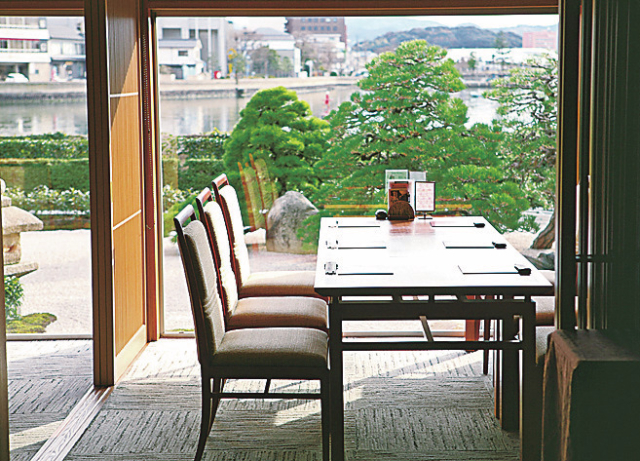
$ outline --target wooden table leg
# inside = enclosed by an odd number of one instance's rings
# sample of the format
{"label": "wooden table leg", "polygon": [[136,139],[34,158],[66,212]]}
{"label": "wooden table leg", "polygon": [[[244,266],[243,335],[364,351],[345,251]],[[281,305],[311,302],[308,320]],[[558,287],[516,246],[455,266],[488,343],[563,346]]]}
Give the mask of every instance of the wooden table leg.
{"label": "wooden table leg", "polygon": [[534,416],[534,412],[540,412],[542,408],[535,408],[536,380],[534,374],[536,373],[535,354],[535,303],[528,299],[529,305],[522,317],[522,332],[523,350],[521,402],[520,421],[521,461],[528,461],[539,460],[539,448],[540,440],[535,440],[533,436],[541,432],[532,427],[532,424],[539,423],[539,419]]}
{"label": "wooden table leg", "polygon": [[[503,430],[514,431],[519,429],[519,395],[520,397],[519,384],[520,373],[519,366],[519,351],[515,350],[504,350],[500,353],[502,360],[501,359],[500,369],[502,381],[500,387],[500,394],[501,398],[500,407],[500,418]],[[516,318],[509,319],[504,320],[502,327],[502,339],[506,341],[513,340],[516,336],[518,332],[518,322]]]}
{"label": "wooden table leg", "polygon": [[344,461],[344,416],[343,371],[342,330],[342,319],[338,300],[335,297],[331,299],[329,309],[329,328],[330,338],[329,340],[331,396],[330,414],[331,422],[331,461]]}

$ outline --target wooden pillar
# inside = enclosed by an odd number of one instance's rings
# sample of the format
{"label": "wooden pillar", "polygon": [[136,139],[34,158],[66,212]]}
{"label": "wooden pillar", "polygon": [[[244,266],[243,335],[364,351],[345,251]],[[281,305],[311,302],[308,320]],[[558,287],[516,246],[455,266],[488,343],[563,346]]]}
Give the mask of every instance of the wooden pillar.
{"label": "wooden pillar", "polygon": [[140,0],[85,0],[85,23],[87,47],[87,89],[91,191],[92,263],[94,319],[94,381],[97,386],[106,386],[114,384],[147,341],[147,324],[144,214],[143,199],[143,162],[141,58],[140,41]]}
{"label": "wooden pillar", "polygon": [[576,289],[576,198],[578,147],[579,32],[580,26],[580,0],[560,0],[560,51],[559,89],[558,112],[559,110],[558,139],[556,213],[558,220],[555,239],[557,248],[556,269],[558,284],[556,288],[556,327],[560,329],[574,329],[576,324],[574,308]]}
{"label": "wooden pillar", "polygon": [[637,306],[640,296],[640,184],[637,179],[640,172],[640,118],[637,111],[640,106],[640,94],[637,83],[640,79],[640,31],[634,21],[640,20],[640,4],[634,0],[593,0],[593,39],[591,143],[591,238],[593,242],[590,276],[590,323],[593,328],[634,331],[640,330],[640,311]]}
{"label": "wooden pillar", "polygon": [[[3,276],[0,281],[0,306],[3,306],[0,310],[2,317],[0,324],[0,428],[7,428],[0,430],[0,460],[9,460],[10,453],[9,440],[9,413],[8,390],[7,354],[6,339],[6,324],[5,301],[4,278]],[[0,206],[0,247],[5,248],[3,247],[2,222],[2,212]],[[4,257],[0,258],[0,270],[4,275]]]}

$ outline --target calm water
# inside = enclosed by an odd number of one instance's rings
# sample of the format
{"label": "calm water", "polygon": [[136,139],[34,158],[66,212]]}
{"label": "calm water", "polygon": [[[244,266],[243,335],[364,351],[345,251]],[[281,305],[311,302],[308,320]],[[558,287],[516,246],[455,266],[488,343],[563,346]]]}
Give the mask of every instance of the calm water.
{"label": "calm water", "polygon": [[[88,131],[86,102],[51,102],[38,104],[22,103],[3,104],[0,113],[0,136],[39,134],[55,132],[86,135]],[[251,98],[222,98],[224,99],[161,100],[161,132],[175,135],[196,134],[210,132],[216,128],[222,131],[231,131],[238,119],[239,113]],[[478,123],[489,123],[495,116],[497,105],[481,97],[483,89],[470,89],[457,94],[469,107],[469,124]],[[326,91],[313,93],[299,94],[299,98],[308,102],[315,116],[322,117],[327,114],[327,107],[325,103]],[[337,108],[342,102],[346,101],[356,88],[338,88],[329,93],[329,110]]]}

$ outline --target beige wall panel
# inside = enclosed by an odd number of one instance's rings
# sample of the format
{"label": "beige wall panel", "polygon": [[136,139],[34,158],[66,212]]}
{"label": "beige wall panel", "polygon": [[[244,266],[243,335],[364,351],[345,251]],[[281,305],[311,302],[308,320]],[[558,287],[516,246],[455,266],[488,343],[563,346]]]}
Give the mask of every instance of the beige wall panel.
{"label": "beige wall panel", "polygon": [[110,102],[112,114],[112,137],[111,141],[112,161],[113,226],[115,227],[142,208],[142,149],[139,98],[134,95],[123,97],[112,97]]}
{"label": "beige wall panel", "polygon": [[140,61],[137,24],[139,12],[139,0],[115,0],[107,2],[107,14],[109,18],[108,29],[109,77],[110,95],[134,93],[139,93],[140,75],[139,65]]}
{"label": "beige wall panel", "polygon": [[126,222],[114,229],[113,233],[114,241],[114,268],[115,308],[115,353],[118,355],[145,322],[144,286],[144,265],[142,231],[143,227],[142,214],[138,213]]}

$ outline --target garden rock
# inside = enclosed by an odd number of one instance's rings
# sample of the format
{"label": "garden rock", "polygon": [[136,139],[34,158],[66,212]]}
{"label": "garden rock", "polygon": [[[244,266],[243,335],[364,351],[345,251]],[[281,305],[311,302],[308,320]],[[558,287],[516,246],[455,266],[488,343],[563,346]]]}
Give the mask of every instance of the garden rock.
{"label": "garden rock", "polygon": [[293,191],[289,191],[275,201],[267,216],[267,235],[266,244],[269,251],[300,254],[304,253],[303,249],[302,240],[296,235],[305,219],[313,215],[318,213],[317,208],[305,197],[301,193]]}

